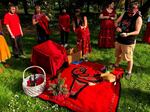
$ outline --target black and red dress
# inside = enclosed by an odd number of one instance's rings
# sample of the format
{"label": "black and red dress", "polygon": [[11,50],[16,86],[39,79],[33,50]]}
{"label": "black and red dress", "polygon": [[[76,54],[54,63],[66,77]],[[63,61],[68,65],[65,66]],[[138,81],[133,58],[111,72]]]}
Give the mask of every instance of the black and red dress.
{"label": "black and red dress", "polygon": [[91,52],[90,37],[90,32],[88,26],[87,27],[82,29],[81,26],[84,26],[84,16],[82,17],[77,17],[75,16],[73,20],[75,24],[75,31],[77,35],[77,46],[78,50],[81,50],[82,51],[82,55],[89,54],[87,53]]}

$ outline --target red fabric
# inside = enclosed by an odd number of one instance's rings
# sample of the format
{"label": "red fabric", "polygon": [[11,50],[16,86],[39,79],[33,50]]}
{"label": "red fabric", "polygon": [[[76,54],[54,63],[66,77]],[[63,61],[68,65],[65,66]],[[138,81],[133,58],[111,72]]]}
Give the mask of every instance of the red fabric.
{"label": "red fabric", "polygon": [[57,71],[63,64],[63,63],[68,61],[67,56],[65,49],[65,48],[54,42],[49,40],[50,41],[47,41],[41,44],[37,45],[33,47],[32,54],[31,63],[34,65],[38,65],[44,68],[45,71],[53,76],[55,76]]}
{"label": "red fabric", "polygon": [[67,13],[65,14],[59,15],[59,24],[60,30],[62,30],[66,32],[70,32],[70,17]]}
{"label": "red fabric", "polygon": [[20,24],[19,26],[20,22],[18,15],[16,14],[10,15],[12,14],[8,13],[6,15],[5,13],[4,19],[4,23],[5,25],[9,25],[11,31],[14,36],[16,37],[21,35]]}
{"label": "red fabric", "polygon": [[144,36],[143,41],[150,44],[150,21],[149,23],[148,21],[147,26]]}
{"label": "red fabric", "polygon": [[[100,32],[98,38],[98,46],[101,48],[110,48],[114,47],[114,43],[115,33],[115,29],[114,20],[108,19],[101,19],[100,26]],[[115,11],[111,12],[113,13],[108,13],[108,12],[106,9],[102,11],[102,13],[104,16],[115,17]]]}
{"label": "red fabric", "polygon": [[[39,98],[46,100],[51,101],[60,105],[60,106],[64,106],[76,112],[115,112],[118,104],[119,99],[120,85],[119,81],[118,80],[115,86],[113,83],[112,83],[104,81],[101,82],[94,86],[86,86],[78,95],[76,99],[69,97],[67,96],[69,95],[64,95],[52,96],[52,94],[46,89],[44,93],[39,96]],[[78,65],[71,65],[62,72],[61,77],[64,78],[65,78],[65,85],[66,83],[69,90],[73,80],[72,74],[72,70],[79,67],[84,67],[88,70],[84,73],[86,74],[89,74],[89,77],[94,75],[95,74],[100,73],[101,68],[105,67],[104,66],[104,65],[92,63],[90,62],[85,62]],[[123,69],[119,68],[115,70],[114,71],[115,75],[121,74],[120,75],[124,74]],[[79,82],[77,82],[75,86],[74,84],[72,91],[74,91],[78,90],[79,86],[81,86]],[[47,80],[47,88],[50,81]]]}
{"label": "red fabric", "polygon": [[45,30],[46,34],[50,35],[49,25],[49,21],[47,19],[45,15],[42,15],[38,20],[40,26]]}
{"label": "red fabric", "polygon": [[82,55],[86,54],[90,52],[91,52],[90,36],[90,32],[88,27],[84,29],[81,29],[79,26],[77,29],[76,27],[77,41],[77,48],[82,51]]}
{"label": "red fabric", "polygon": [[[40,77],[38,78],[37,78],[35,82],[36,86],[37,86],[43,83],[44,81],[45,80],[41,77]],[[31,80],[28,80],[27,82],[27,86],[31,86]]]}

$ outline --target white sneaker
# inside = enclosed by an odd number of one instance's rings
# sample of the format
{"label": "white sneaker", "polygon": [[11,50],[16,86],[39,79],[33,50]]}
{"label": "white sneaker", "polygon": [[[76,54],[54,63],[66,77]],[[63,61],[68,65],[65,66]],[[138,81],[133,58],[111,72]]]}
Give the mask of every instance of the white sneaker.
{"label": "white sneaker", "polygon": [[27,57],[23,54],[19,56],[22,58],[25,59]]}
{"label": "white sneaker", "polygon": [[64,47],[66,48],[68,45],[69,44],[65,44]]}

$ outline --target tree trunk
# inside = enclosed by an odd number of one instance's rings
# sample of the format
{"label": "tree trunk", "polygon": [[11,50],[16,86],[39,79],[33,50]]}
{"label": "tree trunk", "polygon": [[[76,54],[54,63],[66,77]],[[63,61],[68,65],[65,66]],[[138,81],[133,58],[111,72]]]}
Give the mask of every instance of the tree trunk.
{"label": "tree trunk", "polygon": [[27,16],[28,12],[27,0],[23,0],[23,5],[24,11]]}
{"label": "tree trunk", "polygon": [[140,9],[143,16],[146,16],[148,13],[150,6],[150,0],[147,0]]}
{"label": "tree trunk", "polygon": [[128,10],[128,6],[132,0],[125,0],[125,10],[127,11]]}
{"label": "tree trunk", "polygon": [[89,0],[87,0],[87,11],[86,11],[88,15],[89,11],[90,4]]}
{"label": "tree trunk", "polygon": [[59,10],[61,13],[61,2],[62,1],[58,0]]}

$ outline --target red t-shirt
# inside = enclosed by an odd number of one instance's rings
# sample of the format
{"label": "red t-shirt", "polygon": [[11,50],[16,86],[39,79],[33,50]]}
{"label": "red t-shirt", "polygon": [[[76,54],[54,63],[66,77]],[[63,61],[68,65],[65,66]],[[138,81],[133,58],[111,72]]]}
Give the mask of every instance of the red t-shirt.
{"label": "red t-shirt", "polygon": [[4,23],[5,25],[9,25],[11,31],[14,36],[16,37],[21,35],[20,24],[19,16],[17,14],[13,14],[7,13],[6,15],[5,13],[4,19]]}
{"label": "red t-shirt", "polygon": [[64,15],[60,15],[59,18],[59,25],[62,29],[62,27],[66,28],[64,30],[67,32],[71,31],[70,30],[70,16],[67,14],[62,14]]}

